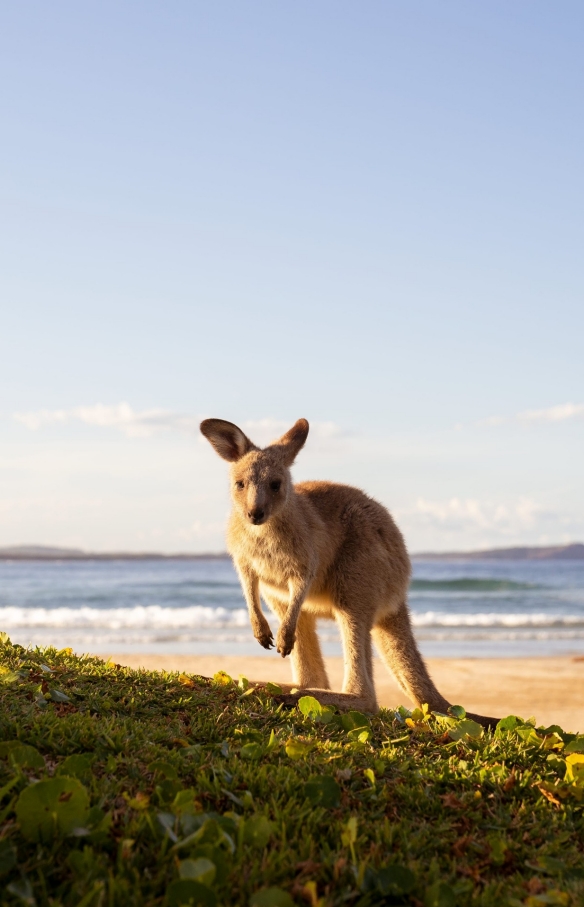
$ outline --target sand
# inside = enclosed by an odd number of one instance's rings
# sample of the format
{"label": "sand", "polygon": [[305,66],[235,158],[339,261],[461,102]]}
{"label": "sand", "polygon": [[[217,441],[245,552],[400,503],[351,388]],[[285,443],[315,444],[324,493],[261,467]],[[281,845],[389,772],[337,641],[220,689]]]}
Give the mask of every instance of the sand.
{"label": "sand", "polygon": [[[516,658],[428,659],[427,663],[438,688],[452,703],[461,704],[469,711],[497,717],[513,714],[528,718],[535,715],[538,724],[557,724],[567,731],[584,731],[584,658],[562,657]],[[242,674],[249,679],[287,683],[291,682],[290,663],[278,657],[158,655],[112,653],[110,657],[114,662],[134,668],[183,672],[210,676],[221,669],[236,679]],[[400,704],[411,705],[380,661],[375,659],[375,681],[380,705],[394,707]],[[332,689],[341,689],[343,666],[341,657],[325,658]]]}

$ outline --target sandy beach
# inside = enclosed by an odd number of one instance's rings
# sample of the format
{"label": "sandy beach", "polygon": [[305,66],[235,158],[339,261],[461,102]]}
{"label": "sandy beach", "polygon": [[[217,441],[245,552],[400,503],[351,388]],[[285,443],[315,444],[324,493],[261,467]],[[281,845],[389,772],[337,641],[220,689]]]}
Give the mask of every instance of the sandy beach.
{"label": "sandy beach", "polygon": [[[562,657],[516,658],[428,659],[427,663],[438,688],[451,702],[462,705],[470,711],[498,717],[514,714],[527,718],[535,716],[538,724],[557,724],[567,731],[584,731],[584,658]],[[221,669],[236,679],[241,674],[251,680],[290,683],[290,663],[279,658],[236,656],[206,656],[127,654],[112,653],[110,657],[114,662],[134,668],[182,672],[210,676]],[[411,705],[380,661],[375,658],[375,679],[379,702],[384,706]],[[334,689],[341,689],[343,667],[342,658],[326,658],[329,678]]]}

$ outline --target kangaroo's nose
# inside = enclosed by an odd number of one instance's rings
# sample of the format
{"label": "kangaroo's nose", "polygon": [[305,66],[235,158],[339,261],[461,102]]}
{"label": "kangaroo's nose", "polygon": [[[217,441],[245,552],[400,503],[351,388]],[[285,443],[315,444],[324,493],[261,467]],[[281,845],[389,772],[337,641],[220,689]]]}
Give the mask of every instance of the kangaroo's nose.
{"label": "kangaroo's nose", "polygon": [[265,511],[261,508],[258,508],[248,511],[248,516],[251,521],[255,524],[260,524],[263,520],[265,515]]}

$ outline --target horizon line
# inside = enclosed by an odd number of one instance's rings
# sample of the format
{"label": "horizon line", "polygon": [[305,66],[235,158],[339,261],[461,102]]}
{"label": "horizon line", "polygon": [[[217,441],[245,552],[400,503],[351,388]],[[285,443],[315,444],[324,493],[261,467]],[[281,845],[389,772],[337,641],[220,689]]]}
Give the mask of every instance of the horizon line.
{"label": "horizon line", "polygon": [[[47,561],[70,560],[178,560],[231,559],[227,551],[163,553],[159,552],[103,551],[105,552],[87,551],[83,549],[44,545],[15,545],[0,548],[0,561],[16,560],[27,561],[38,560]],[[509,560],[515,557],[522,560],[557,559],[584,559],[584,543],[575,541],[556,545],[541,545],[537,546],[521,545],[461,551],[431,551],[415,552],[410,554],[411,559],[494,559],[499,558]]]}

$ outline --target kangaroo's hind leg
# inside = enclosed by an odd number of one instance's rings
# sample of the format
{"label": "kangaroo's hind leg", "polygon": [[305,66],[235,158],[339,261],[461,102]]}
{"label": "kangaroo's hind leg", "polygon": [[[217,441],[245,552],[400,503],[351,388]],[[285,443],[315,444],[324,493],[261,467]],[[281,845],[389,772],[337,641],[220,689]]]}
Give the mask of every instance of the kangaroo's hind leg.
{"label": "kangaroo's hind leg", "polygon": [[330,685],[326,670],[316,629],[316,617],[312,614],[305,612],[301,612],[298,619],[296,630],[296,641],[291,654],[293,679],[294,683],[300,688],[316,688],[325,690],[330,689]]}
{"label": "kangaroo's hind leg", "polygon": [[[375,713],[378,709],[372,675],[371,631],[367,621],[362,622],[350,615],[337,609],[335,616],[340,626],[344,653],[344,679],[342,692],[336,692],[326,689],[309,687],[309,691],[321,704],[335,706],[341,709],[353,709]],[[292,704],[303,694],[299,692],[295,694],[285,693],[283,701]]]}
{"label": "kangaroo's hind leg", "polygon": [[[446,712],[451,705],[438,691],[430,676],[425,663],[419,651],[412,631],[408,608],[404,601],[396,613],[387,615],[379,620],[373,630],[374,640],[385,662],[392,672],[404,692],[419,706],[426,703],[431,711]],[[468,713],[468,717],[473,719],[486,727],[494,727],[498,719]]]}
{"label": "kangaroo's hind leg", "polygon": [[360,707],[368,711],[377,712],[377,703],[373,675],[371,630],[367,622],[345,612],[337,611],[336,617],[340,630],[343,644],[344,674],[342,693],[356,698],[361,701]]}
{"label": "kangaroo's hind leg", "polygon": [[396,612],[382,617],[373,628],[373,637],[383,659],[394,675],[402,690],[418,705],[426,703],[432,711],[446,712],[450,704],[438,691],[433,682],[418,648],[412,631],[408,609],[404,602]]}

